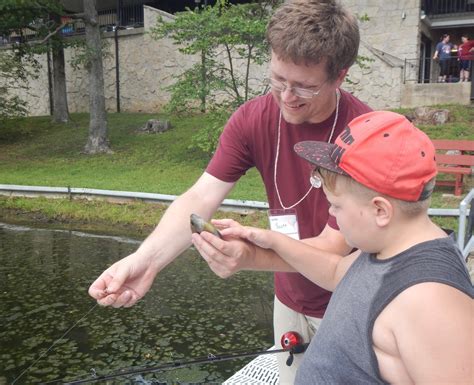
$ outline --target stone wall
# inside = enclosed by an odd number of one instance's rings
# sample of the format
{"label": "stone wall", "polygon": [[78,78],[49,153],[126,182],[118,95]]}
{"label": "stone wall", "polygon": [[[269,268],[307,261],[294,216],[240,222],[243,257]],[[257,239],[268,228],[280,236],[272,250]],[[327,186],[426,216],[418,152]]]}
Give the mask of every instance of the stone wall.
{"label": "stone wall", "polygon": [[[47,62],[46,55],[37,55],[36,59],[39,63],[42,69],[38,74],[38,78],[30,78],[27,83],[19,82],[17,89],[8,91],[13,95],[16,95],[28,103],[27,108],[31,116],[42,115],[49,115],[49,94],[47,70]],[[0,49],[0,55],[7,54],[7,50]],[[4,84],[5,79],[0,78],[0,84]]]}
{"label": "stone wall", "polygon": [[[376,109],[395,108],[402,106],[402,91],[406,99],[406,91],[408,87],[404,87],[404,78],[416,79],[416,66],[409,66],[405,69],[405,59],[411,59],[415,62],[419,55],[420,27],[420,0],[407,0],[384,2],[377,0],[342,0],[342,3],[358,16],[367,15],[370,20],[360,22],[361,42],[359,54],[371,59],[365,70],[356,65],[349,70],[349,80],[342,86]],[[170,98],[165,88],[173,83],[177,76],[196,62],[200,58],[181,54],[178,49],[169,39],[153,40],[148,33],[159,15],[171,21],[173,16],[145,5],[144,28],[119,31],[119,54],[121,110],[133,112],[157,112]],[[69,108],[70,112],[88,112],[88,75],[86,70],[75,70],[68,63],[75,54],[69,48],[66,52],[67,67],[66,72]],[[43,65],[40,79],[30,81],[30,92],[21,94],[29,103],[30,115],[42,115],[49,114],[49,105],[46,56],[38,58]],[[116,78],[114,33],[108,33],[104,36],[107,43],[107,53],[104,63],[105,93],[107,109],[112,112],[116,111]],[[263,81],[267,75],[267,66],[252,66],[251,83],[260,90],[264,90]],[[428,105],[434,103],[418,97],[415,102]],[[423,97],[429,99],[429,93],[423,92]],[[241,69],[245,68],[244,63],[240,63]]]}
{"label": "stone wall", "polygon": [[[171,20],[171,15],[145,5],[145,19],[144,28],[125,30],[119,31],[119,67],[120,101],[121,111],[140,112],[157,112],[167,102],[169,95],[164,89],[173,83],[176,76],[194,63],[195,59],[187,55],[181,54],[171,40],[165,39],[158,41],[151,38],[149,32],[159,14],[160,15]],[[108,52],[104,61],[104,71],[106,104],[108,111],[116,111],[116,85],[115,42],[113,33],[104,34]],[[79,71],[70,69],[70,73],[67,73],[68,83],[68,92],[71,96],[70,101],[70,111],[75,112],[88,110],[88,75],[85,70]],[[69,57],[74,53],[69,52]]]}
{"label": "stone wall", "polygon": [[457,83],[439,83],[421,84],[411,83],[403,84],[401,88],[401,96],[400,107],[409,108],[420,106],[427,106],[441,104],[459,104],[470,105],[471,82],[459,82]]}
{"label": "stone wall", "polygon": [[420,0],[383,1],[375,0],[343,0],[342,3],[348,7],[353,13],[360,16],[367,15],[370,20],[360,22],[361,40],[359,55],[367,57],[373,61],[366,64],[369,68],[363,69],[355,65],[349,70],[349,79],[354,83],[343,86],[352,92],[375,109],[395,108],[400,106],[401,95],[400,91],[404,76],[404,69],[405,59],[415,59],[419,57]]}
{"label": "stone wall", "polygon": [[[181,54],[175,44],[169,39],[154,40],[149,33],[159,15],[172,22],[173,16],[167,13],[144,5],[144,28],[125,30],[119,30],[119,65],[120,103],[121,111],[138,112],[158,112],[169,99],[169,94],[165,89],[175,82],[176,77],[198,61],[200,57]],[[88,72],[84,69],[73,69],[70,64],[75,55],[73,49],[67,49],[65,53],[69,112],[87,112],[89,108]],[[113,32],[103,34],[105,42],[106,52],[104,60],[104,73],[106,106],[107,110],[113,112],[117,111],[116,86],[117,82],[115,56],[115,41]],[[30,93],[21,95],[29,102],[30,115],[44,115],[49,114],[49,103],[46,54],[38,58],[43,65],[40,78],[30,82]],[[250,85],[260,90],[264,89],[263,83],[267,72],[267,66],[252,65],[250,71]],[[246,64],[243,60],[234,62],[235,69],[244,71]],[[226,58],[222,56],[224,63]]]}

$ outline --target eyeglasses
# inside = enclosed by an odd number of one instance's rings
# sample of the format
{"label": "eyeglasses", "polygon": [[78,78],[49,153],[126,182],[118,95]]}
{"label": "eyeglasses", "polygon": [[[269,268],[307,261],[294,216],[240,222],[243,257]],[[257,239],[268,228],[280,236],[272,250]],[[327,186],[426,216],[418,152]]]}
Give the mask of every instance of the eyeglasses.
{"label": "eyeglasses", "polygon": [[316,92],[310,89],[297,87],[289,87],[284,83],[270,77],[267,81],[268,85],[274,90],[279,92],[283,92],[287,89],[291,91],[295,95],[299,97],[309,99],[319,95],[322,87],[325,83],[324,82]]}

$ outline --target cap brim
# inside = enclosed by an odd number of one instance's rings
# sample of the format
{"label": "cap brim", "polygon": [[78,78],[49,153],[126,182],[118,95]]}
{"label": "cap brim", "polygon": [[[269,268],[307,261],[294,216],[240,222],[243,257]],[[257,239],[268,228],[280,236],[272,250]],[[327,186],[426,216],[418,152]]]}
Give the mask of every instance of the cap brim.
{"label": "cap brim", "polygon": [[298,143],[294,145],[294,150],[299,156],[308,161],[316,166],[341,174],[346,175],[348,174],[338,167],[334,160],[332,159],[331,155],[337,146],[331,143],[316,141],[303,141]]}

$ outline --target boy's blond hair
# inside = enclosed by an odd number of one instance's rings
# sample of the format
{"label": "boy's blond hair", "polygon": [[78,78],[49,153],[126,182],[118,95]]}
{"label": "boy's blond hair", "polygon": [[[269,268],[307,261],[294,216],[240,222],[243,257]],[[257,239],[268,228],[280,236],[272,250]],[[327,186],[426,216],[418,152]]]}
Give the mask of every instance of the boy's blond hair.
{"label": "boy's blond hair", "polygon": [[425,185],[423,196],[429,196],[425,199],[414,202],[405,201],[388,196],[371,189],[365,186],[348,176],[342,175],[319,167],[318,172],[326,189],[335,195],[341,194],[341,191],[346,192],[365,200],[369,200],[377,196],[381,196],[391,201],[399,208],[402,213],[408,217],[413,217],[428,211],[431,201],[431,196],[430,192],[433,190],[435,183],[435,177]]}

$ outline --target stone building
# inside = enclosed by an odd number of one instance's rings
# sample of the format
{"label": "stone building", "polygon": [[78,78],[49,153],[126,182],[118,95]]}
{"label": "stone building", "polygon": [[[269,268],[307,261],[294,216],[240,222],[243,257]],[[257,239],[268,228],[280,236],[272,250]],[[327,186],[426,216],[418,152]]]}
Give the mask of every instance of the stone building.
{"label": "stone building", "polygon": [[[341,0],[349,9],[360,17],[361,43],[359,54],[369,60],[363,68],[356,65],[352,67],[344,87],[374,108],[379,109],[450,103],[470,104],[471,93],[471,82],[457,83],[455,69],[451,78],[451,83],[436,84],[438,66],[431,58],[440,36],[444,33],[449,33],[454,44],[459,43],[461,34],[468,33],[474,40],[474,0],[404,0],[398,1],[366,0]],[[179,73],[199,59],[181,54],[170,40],[153,40],[148,33],[159,14],[172,22],[173,15],[146,4],[142,1],[137,15],[126,20],[129,25],[118,31],[115,39],[114,25],[117,19],[115,9],[101,12],[105,31],[108,27],[111,32],[104,32],[107,52],[104,62],[105,90],[107,110],[114,112],[120,106],[120,111],[141,112],[158,112],[170,97],[165,88],[173,83]],[[66,50],[66,72],[69,108],[70,112],[88,112],[88,76],[86,71],[74,69],[68,64],[75,54],[70,50]],[[19,91],[21,97],[29,102],[29,114],[34,115],[48,115],[50,110],[47,55],[38,58],[43,68],[39,78],[29,82],[29,91]],[[266,67],[254,67],[252,77],[263,81],[266,76]],[[116,98],[118,89],[120,96],[119,103]]]}

